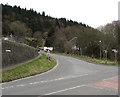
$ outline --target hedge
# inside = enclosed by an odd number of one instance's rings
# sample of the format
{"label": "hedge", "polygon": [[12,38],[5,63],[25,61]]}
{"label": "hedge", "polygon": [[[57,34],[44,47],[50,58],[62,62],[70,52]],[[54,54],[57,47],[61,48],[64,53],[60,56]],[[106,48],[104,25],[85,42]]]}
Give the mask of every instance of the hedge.
{"label": "hedge", "polygon": [[[2,66],[3,68],[8,66],[13,65],[26,61],[35,57],[38,55],[37,49],[36,49],[25,44],[18,43],[13,41],[7,40],[3,40],[2,43]],[[11,50],[11,52],[8,51],[8,52],[5,50]]]}

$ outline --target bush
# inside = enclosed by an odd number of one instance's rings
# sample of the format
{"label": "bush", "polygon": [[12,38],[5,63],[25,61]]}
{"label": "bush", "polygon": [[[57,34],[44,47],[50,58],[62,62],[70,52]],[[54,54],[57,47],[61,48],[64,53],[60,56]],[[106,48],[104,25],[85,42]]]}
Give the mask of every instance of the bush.
{"label": "bush", "polygon": [[[2,43],[2,64],[3,68],[8,66],[13,65],[26,61],[35,57],[38,55],[37,51],[38,50],[25,44],[18,43],[13,41],[3,40]],[[6,50],[11,50],[11,52],[6,52]]]}

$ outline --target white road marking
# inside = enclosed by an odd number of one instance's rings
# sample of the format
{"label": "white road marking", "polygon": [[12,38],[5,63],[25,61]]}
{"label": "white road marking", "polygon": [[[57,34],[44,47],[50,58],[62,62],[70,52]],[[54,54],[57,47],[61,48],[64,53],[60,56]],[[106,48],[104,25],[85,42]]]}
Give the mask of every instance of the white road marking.
{"label": "white road marking", "polygon": [[[40,83],[48,83],[48,82],[60,81],[60,80],[71,79],[71,78],[78,78],[78,77],[86,76],[86,75],[89,75],[90,73],[89,74],[87,73],[82,75],[77,75],[77,76],[75,76],[73,75],[73,76],[66,76],[66,77],[56,78],[57,79],[47,80],[47,81],[39,81],[39,82],[33,82],[33,83],[24,84],[24,85],[18,85],[17,87],[29,86],[28,85],[35,85],[35,84],[40,84]],[[9,87],[5,87],[1,89],[9,89]],[[112,72],[116,70],[112,70],[107,72]],[[92,73],[100,72],[101,71],[91,72]],[[106,80],[106,79],[103,79],[103,80]],[[12,86],[12,87],[15,87],[15,86]],[[38,76],[37,74],[36,76]],[[21,78],[20,80],[22,80]],[[10,87],[11,88],[11,86]],[[108,79],[108,78],[107,78]]]}
{"label": "white road marking", "polygon": [[26,84],[22,84],[8,87],[1,88],[4,89],[8,89],[12,87],[20,87],[32,85],[43,83],[47,83],[57,81],[68,79],[76,78],[88,75],[89,74],[85,74],[81,75],[75,76],[70,76],[58,78],[52,80],[40,81],[35,82]]}
{"label": "white road marking", "polygon": [[79,85],[81,86],[76,86],[74,87],[61,90],[53,92],[46,94],[43,95],[50,95],[62,92],[74,89],[86,86],[87,85]]}
{"label": "white road marking", "polygon": [[1,89],[3,89],[14,88],[14,86],[9,86],[11,87],[5,87]]}
{"label": "white road marking", "polygon": [[31,85],[39,84],[41,82],[34,82],[32,83],[28,83]]}
{"label": "white road marking", "polygon": [[87,87],[89,87],[99,89],[103,90],[104,89],[100,87],[92,86],[88,85]]}

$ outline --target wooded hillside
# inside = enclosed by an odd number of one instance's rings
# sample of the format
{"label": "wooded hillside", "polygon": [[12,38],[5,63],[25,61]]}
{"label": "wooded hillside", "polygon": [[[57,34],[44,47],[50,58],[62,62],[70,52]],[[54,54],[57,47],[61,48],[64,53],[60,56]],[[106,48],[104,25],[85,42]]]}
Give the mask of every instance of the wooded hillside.
{"label": "wooded hillside", "polygon": [[[102,28],[102,30],[98,30],[91,27],[86,24],[79,23],[75,21],[69,20],[68,20],[65,18],[54,18],[50,16],[46,15],[46,12],[38,13],[32,9],[28,10],[25,7],[25,9],[15,6],[6,5],[2,5],[3,19],[3,36],[9,36],[12,32],[12,35],[19,37],[21,37],[27,40],[29,45],[37,47],[38,46],[50,46],[54,47],[54,50],[60,52],[70,53],[82,55],[86,55],[92,57],[100,58],[105,58],[106,56],[105,50],[107,50],[107,57],[112,60],[114,60],[114,54],[112,51],[112,49],[118,49],[118,37],[117,33],[119,32],[120,24],[118,23],[114,24],[110,24],[108,25],[113,25],[112,28],[107,26],[107,25]],[[97,24],[97,20],[92,22],[96,22]]]}

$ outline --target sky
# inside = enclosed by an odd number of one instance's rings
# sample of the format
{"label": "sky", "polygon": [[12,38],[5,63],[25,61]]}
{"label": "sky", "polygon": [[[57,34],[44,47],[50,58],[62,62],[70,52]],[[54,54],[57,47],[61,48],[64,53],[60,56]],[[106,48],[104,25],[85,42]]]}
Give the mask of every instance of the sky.
{"label": "sky", "polygon": [[120,0],[0,0],[0,3],[4,4],[8,4],[12,6],[16,5],[22,7],[20,8],[25,8],[29,9],[32,8],[38,12],[42,13],[44,10],[47,16],[48,15],[56,18],[65,18],[69,20],[70,19],[74,21],[81,22],[86,24],[92,27],[96,28],[102,25],[104,25],[108,23],[110,23],[115,20],[118,20],[118,3]]}

